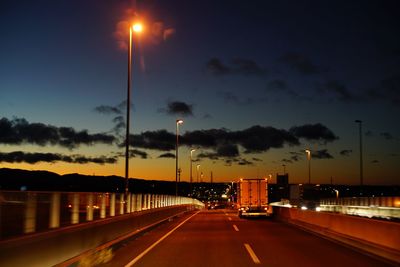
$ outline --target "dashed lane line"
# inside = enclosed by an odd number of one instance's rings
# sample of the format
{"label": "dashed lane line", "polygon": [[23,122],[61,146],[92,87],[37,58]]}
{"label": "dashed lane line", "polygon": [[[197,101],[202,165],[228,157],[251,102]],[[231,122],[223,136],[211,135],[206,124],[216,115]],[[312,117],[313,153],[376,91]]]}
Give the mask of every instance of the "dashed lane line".
{"label": "dashed lane line", "polygon": [[260,260],[259,259],[249,244],[245,243],[244,245],[247,251],[255,264],[261,264]]}
{"label": "dashed lane line", "polygon": [[130,267],[132,266],[144,256],[156,246],[171,234],[185,223],[200,212],[199,210],[198,212],[197,212],[182,222],[177,226],[169,232],[154,243],[144,251],[135,258],[132,261],[125,265],[125,267]]}

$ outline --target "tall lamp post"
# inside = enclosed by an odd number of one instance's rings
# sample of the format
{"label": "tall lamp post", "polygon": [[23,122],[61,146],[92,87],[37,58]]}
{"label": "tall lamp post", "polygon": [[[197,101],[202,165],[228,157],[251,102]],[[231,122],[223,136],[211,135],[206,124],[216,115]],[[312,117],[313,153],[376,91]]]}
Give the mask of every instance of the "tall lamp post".
{"label": "tall lamp post", "polygon": [[199,169],[201,165],[199,164],[196,166],[197,170],[197,177],[196,175],[197,179],[197,183],[199,183]]}
{"label": "tall lamp post", "polygon": [[308,184],[311,184],[311,166],[310,168],[311,163],[310,165],[311,159],[311,150],[307,149],[304,151],[307,153],[308,167]]}
{"label": "tall lamp post", "polygon": [[178,177],[179,173],[178,164],[178,156],[179,138],[179,125],[183,123],[183,120],[179,119],[177,119],[176,122],[176,197],[178,194]]}
{"label": "tall lamp post", "polygon": [[193,181],[192,176],[192,166],[193,158],[192,160],[193,154],[194,151],[195,153],[196,149],[191,149],[190,152],[190,195],[192,195],[192,179]]}
{"label": "tall lamp post", "polygon": [[143,28],[142,24],[138,23],[134,23],[133,25],[129,27],[129,37],[128,60],[128,68],[127,91],[127,100],[126,107],[127,105],[126,116],[126,126],[125,149],[125,193],[127,196],[129,189],[129,185],[128,181],[129,177],[129,151],[130,137],[129,139],[130,133],[130,105],[132,78],[132,42],[133,44],[132,38],[133,32],[138,33],[142,32]]}
{"label": "tall lamp post", "polygon": [[362,121],[360,120],[355,120],[355,122],[359,124],[359,139],[360,157],[360,187],[364,186],[363,185],[363,165],[362,148]]}

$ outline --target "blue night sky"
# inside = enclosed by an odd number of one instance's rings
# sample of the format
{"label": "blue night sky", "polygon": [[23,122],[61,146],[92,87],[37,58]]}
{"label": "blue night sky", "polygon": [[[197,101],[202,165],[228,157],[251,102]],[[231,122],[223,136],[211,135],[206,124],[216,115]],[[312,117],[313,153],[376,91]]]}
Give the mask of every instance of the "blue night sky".
{"label": "blue night sky", "polygon": [[206,182],[213,171],[214,181],[229,181],[244,177],[266,176],[282,172],[284,164],[291,183],[306,182],[309,176],[305,149],[312,149],[312,183],[329,183],[332,176],[334,183],[358,184],[359,178],[359,136],[357,120],[362,120],[364,184],[399,184],[400,134],[400,49],[398,1],[178,1],[121,1],[12,1],[7,0],[0,3],[0,167],[47,170],[57,172],[124,176],[123,141],[127,75],[127,57],[128,25],[134,20],[134,14],[144,22],[144,32],[134,38],[131,128],[132,140],[131,177],[148,179],[175,180],[175,120],[182,117],[184,124],[180,126],[181,142],[179,155],[183,181],[189,181],[189,148],[197,148],[193,158],[201,167]]}

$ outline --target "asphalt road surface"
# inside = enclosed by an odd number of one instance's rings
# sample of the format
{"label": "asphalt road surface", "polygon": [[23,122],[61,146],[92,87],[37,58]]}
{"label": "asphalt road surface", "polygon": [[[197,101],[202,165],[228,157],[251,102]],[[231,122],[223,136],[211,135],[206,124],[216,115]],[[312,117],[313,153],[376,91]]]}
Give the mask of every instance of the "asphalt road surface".
{"label": "asphalt road surface", "polygon": [[268,219],[239,219],[235,211],[227,210],[210,210],[190,213],[163,224],[144,234],[126,241],[114,248],[112,261],[101,266],[135,266],[147,267],[151,266],[164,267],[176,267],[191,266],[195,267],[254,266],[279,267],[297,266],[314,267],[361,266],[365,267],[392,266],[348,248],[285,224]]}

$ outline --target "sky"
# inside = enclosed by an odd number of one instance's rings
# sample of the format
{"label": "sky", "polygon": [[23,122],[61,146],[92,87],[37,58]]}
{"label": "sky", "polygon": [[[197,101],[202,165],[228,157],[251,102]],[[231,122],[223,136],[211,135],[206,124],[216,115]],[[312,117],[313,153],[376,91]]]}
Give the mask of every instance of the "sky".
{"label": "sky", "polygon": [[[179,126],[179,165],[182,170],[181,181],[190,181],[190,149],[197,149],[193,154],[193,179],[207,181],[228,182],[242,178],[267,177],[288,172],[290,183],[306,183],[310,173],[311,183],[360,184],[360,124],[354,120],[362,120],[361,127],[364,184],[399,185],[400,159],[400,49],[398,1],[254,1],[216,0],[192,1],[176,0],[108,1],[104,0],[68,1],[26,1],[5,0],[0,2],[0,167],[50,171],[62,174],[71,173],[124,176],[124,148],[126,117],[127,72],[129,25],[135,20],[142,20],[144,31],[133,36],[131,115],[130,177],[155,180],[175,181],[176,119],[183,119],[184,123]],[[307,159],[305,149],[311,149],[311,161]]]}

